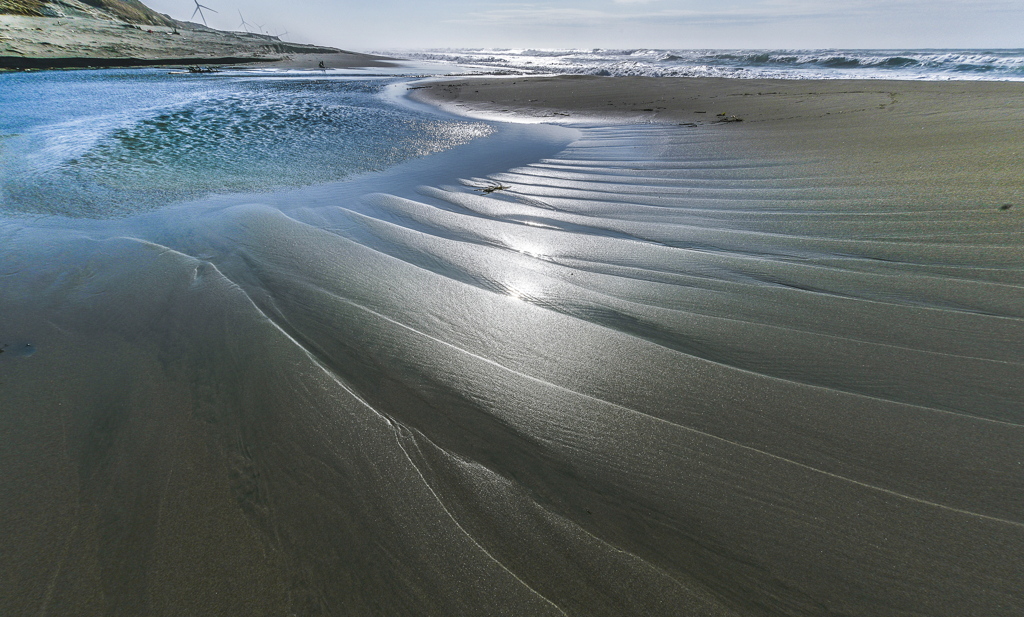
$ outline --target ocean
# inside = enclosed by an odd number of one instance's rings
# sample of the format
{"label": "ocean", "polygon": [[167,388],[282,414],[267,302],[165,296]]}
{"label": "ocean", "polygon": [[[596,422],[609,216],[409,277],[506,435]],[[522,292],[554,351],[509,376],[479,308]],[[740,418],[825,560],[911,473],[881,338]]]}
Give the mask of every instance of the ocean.
{"label": "ocean", "polygon": [[[158,69],[0,73],[0,614],[615,615],[1022,614],[1024,313],[1018,192],[989,148],[965,149],[963,134],[936,150],[941,165],[874,155],[870,145],[851,151],[812,148],[861,137],[855,114],[836,113],[789,139],[753,122],[714,124],[515,124],[454,117],[404,99],[427,69],[421,65],[395,73],[238,71],[185,76]],[[518,71],[515,61],[543,73],[570,62],[581,71],[685,69],[665,52],[544,54],[462,52],[421,56]],[[933,117],[931,102],[887,91],[859,93],[853,108],[916,131]],[[744,76],[762,61],[722,56],[715,71]],[[882,130],[879,152],[929,146],[915,131],[893,145]],[[972,127],[986,135],[1017,130],[991,112]],[[856,68],[799,67],[787,60],[792,75],[839,74]],[[955,132],[974,116],[928,125]],[[952,175],[970,162],[979,178]]]}
{"label": "ocean", "polygon": [[486,71],[504,70],[517,74],[580,74],[618,76],[820,79],[1000,80],[1017,81],[1024,80],[1024,49],[850,50],[682,50],[636,49],[433,49],[429,50],[381,52],[426,61],[450,63]]}

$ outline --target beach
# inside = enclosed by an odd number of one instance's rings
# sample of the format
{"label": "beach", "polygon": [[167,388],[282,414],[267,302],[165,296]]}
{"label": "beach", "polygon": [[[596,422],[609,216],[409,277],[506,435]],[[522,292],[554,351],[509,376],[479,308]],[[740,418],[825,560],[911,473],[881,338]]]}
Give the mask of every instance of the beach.
{"label": "beach", "polygon": [[785,160],[813,161],[848,183],[852,175],[901,201],[941,200],[945,204],[968,199],[974,205],[1022,202],[1016,163],[1024,138],[1019,82],[960,82],[865,80],[777,80],[702,78],[603,77],[574,75],[449,81],[412,91],[412,97],[436,102],[453,112],[513,120],[584,122],[668,123],[699,130],[734,118],[742,121],[722,127],[743,134],[744,147],[757,156]]}
{"label": "beach", "polygon": [[[449,115],[410,124],[420,133],[391,164],[309,186],[218,195],[105,216],[5,210],[0,222],[0,528],[0,612],[15,614],[582,615],[1013,615],[1024,613],[1024,302],[1023,83],[505,76],[397,82],[392,87]],[[188,106],[136,122],[197,132]],[[317,121],[307,133],[381,131],[375,125]],[[278,94],[283,106],[322,84],[299,81]],[[340,98],[321,109],[358,109],[364,99]],[[232,124],[201,143],[217,143],[239,130]],[[118,131],[121,147],[151,133]],[[149,149],[158,168],[178,159]],[[303,103],[301,118],[329,114]],[[300,121],[276,107],[259,113]]]}

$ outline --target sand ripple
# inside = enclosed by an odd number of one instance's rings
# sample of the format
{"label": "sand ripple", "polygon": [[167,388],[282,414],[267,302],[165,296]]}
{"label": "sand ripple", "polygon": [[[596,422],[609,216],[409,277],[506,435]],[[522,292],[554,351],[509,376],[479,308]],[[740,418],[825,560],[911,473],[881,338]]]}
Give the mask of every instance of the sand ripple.
{"label": "sand ripple", "polygon": [[[51,545],[55,559],[28,568],[18,581],[35,592],[18,606],[82,606],[81,589],[103,589],[94,607],[189,608],[181,589],[199,606],[244,605],[252,612],[327,614],[783,615],[844,614],[1014,615],[1024,611],[1019,555],[1024,543],[1024,365],[1024,279],[1016,233],[991,209],[894,205],[812,164],[752,157],[720,133],[620,126],[586,128],[561,154],[501,173],[399,195],[386,192],[285,213],[269,206],[241,205],[200,215],[181,233],[154,233],[150,239],[78,237],[55,250],[24,229],[0,230],[26,252],[4,256],[1,307],[40,342],[33,371],[74,377],[31,395],[26,385],[12,396],[43,399],[35,426],[4,416],[13,443],[49,443],[56,456],[22,455],[10,477],[47,477],[54,488],[17,507],[77,525],[31,527],[9,550]],[[47,250],[78,264],[62,274],[29,276]],[[10,383],[40,383],[24,359],[0,357]]]}

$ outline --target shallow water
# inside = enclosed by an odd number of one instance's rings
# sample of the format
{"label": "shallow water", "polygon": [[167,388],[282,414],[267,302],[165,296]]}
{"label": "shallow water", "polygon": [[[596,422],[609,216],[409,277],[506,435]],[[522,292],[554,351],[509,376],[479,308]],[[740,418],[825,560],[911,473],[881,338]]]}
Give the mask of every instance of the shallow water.
{"label": "shallow water", "polygon": [[[0,340],[2,497],[0,556],[0,595],[5,611],[67,613],[424,614],[737,615],[852,614],[1014,615],[1024,610],[1018,557],[1024,544],[1021,362],[1024,352],[1023,274],[1015,232],[998,211],[919,204],[911,216],[812,165],[754,155],[739,132],[632,126],[565,128],[476,124],[422,115],[367,95],[366,108],[412,117],[398,143],[455,145],[424,126],[467,126],[483,137],[373,173],[276,192],[220,194],[109,219],[10,214],[0,220]],[[148,115],[121,130],[158,144]],[[277,83],[289,93],[281,105],[322,109]],[[360,82],[328,90],[327,101],[367,87]],[[330,157],[314,135],[308,151]],[[936,238],[930,228],[961,230]]]}
{"label": "shallow water", "polygon": [[379,95],[394,78],[312,75],[246,74],[238,71],[214,75],[178,75],[155,69],[149,70],[54,72],[0,75],[5,113],[0,125],[4,148],[0,153],[0,169],[4,170],[0,196],[0,208],[27,213],[99,218],[127,215],[214,193],[264,192],[333,181],[363,173],[383,170],[409,159],[441,151],[488,134],[492,129],[485,124],[438,117],[385,103]]}

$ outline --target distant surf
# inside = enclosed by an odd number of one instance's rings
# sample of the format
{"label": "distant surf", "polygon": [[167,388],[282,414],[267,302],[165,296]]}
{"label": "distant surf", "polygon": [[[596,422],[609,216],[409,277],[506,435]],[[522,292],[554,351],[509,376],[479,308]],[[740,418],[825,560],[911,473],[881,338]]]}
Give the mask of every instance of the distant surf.
{"label": "distant surf", "polygon": [[389,51],[385,53],[409,58],[534,74],[556,73],[619,76],[827,79],[860,78],[942,80],[1024,80],[1024,49],[856,50],[676,50],[654,49],[503,49],[469,48],[465,49],[437,49],[409,52]]}

